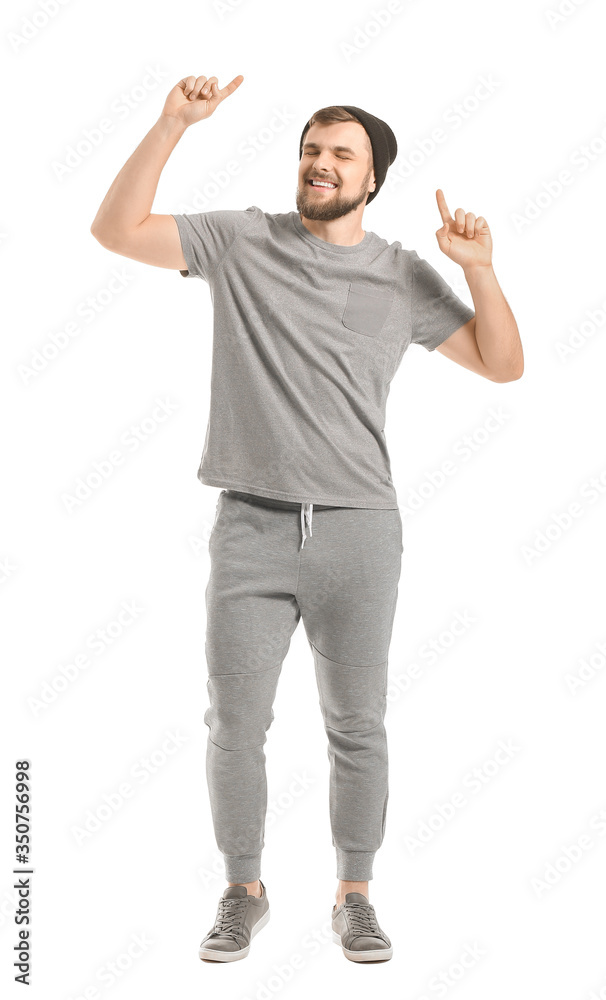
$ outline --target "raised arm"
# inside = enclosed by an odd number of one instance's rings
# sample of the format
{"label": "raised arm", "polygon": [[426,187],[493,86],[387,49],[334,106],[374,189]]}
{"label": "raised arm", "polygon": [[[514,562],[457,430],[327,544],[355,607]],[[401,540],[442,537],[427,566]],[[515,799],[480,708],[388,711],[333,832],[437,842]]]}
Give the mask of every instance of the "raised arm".
{"label": "raised arm", "polygon": [[486,218],[456,208],[454,219],[450,213],[442,189],[437,189],[436,196],[443,225],[436,233],[438,244],[443,252],[462,267],[474,301],[475,316],[457,330],[437,348],[444,355],[462,366],[495,382],[507,382],[519,379],[524,371],[523,349],[516,321],[497,280],[492,265],[492,237]]}
{"label": "raised arm", "polygon": [[100,206],[90,231],[100,244],[111,251],[138,261],[160,267],[183,270],[188,269],[183,254],[177,225],[172,215],[150,214],[162,170],[176,144],[189,126],[209,117],[223,100],[237,89],[244,78],[240,74],[223,89],[219,89],[217,77],[185,77],[170,91],[161,115],[117,175]]}

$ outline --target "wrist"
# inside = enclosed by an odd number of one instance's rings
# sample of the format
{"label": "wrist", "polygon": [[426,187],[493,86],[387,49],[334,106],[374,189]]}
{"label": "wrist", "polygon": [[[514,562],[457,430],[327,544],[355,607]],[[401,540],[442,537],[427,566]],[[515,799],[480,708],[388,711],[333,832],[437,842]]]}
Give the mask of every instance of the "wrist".
{"label": "wrist", "polygon": [[485,264],[476,264],[465,266],[463,268],[465,275],[469,274],[478,273],[487,273],[493,271],[493,266],[492,261]]}
{"label": "wrist", "polygon": [[173,115],[165,113],[162,113],[159,118],[157,124],[159,124],[171,134],[182,135],[186,130],[188,126],[180,119]]}
{"label": "wrist", "polygon": [[485,265],[475,265],[464,268],[464,276],[468,284],[491,282],[496,279],[496,276],[491,262]]}

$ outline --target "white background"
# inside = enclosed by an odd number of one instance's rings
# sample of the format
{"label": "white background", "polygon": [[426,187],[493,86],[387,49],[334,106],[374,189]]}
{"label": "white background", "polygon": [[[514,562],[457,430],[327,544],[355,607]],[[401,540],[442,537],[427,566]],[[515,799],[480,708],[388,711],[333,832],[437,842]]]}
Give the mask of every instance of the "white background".
{"label": "white background", "polygon": [[[403,2],[378,26],[383,1],[300,4],[261,0],[219,5],[70,0],[45,19],[35,0],[3,8],[3,275],[1,606],[4,656],[1,911],[2,979],[14,976],[14,761],[32,760],[32,986],[29,995],[53,999],[140,996],[307,997],[312,989],[332,988],[366,999],[370,985],[402,1000],[444,996],[505,1000],[515,996],[573,1000],[605,995],[604,890],[606,872],[604,530],[606,459],[603,444],[606,293],[604,283],[604,10],[597,0],[567,4],[556,21],[557,3]],[[522,380],[497,385],[413,344],[391,385],[386,431],[404,527],[402,577],[390,656],[390,798],[384,844],[377,855],[369,895],[394,946],[394,960],[365,969],[346,960],[329,935],[337,881],[328,814],[328,757],[309,646],[300,624],[284,664],[266,749],[270,804],[262,869],[273,915],[245,961],[217,966],[198,960],[198,943],[211,927],[226,879],[214,840],[205,777],[206,728],[205,591],[209,569],[207,542],[219,492],[196,480],[208,414],[212,307],[207,285],[109,253],[90,235],[90,224],[115,175],[157,119],[170,89],[185,75],[217,75],[222,87],[240,72],[245,81],[210,119],[186,131],[162,174],[152,211],[164,213],[259,206],[269,213],[294,210],[300,132],[314,110],[337,102],[361,106],[390,123],[400,152],[362,225],[428,259],[467,303],[474,305],[462,271],[438,249],[436,188],[443,188],[448,206],[486,216],[494,238],[494,270],[519,325],[526,362]],[[64,498],[118,447],[125,461],[70,512]],[[120,437],[153,415],[156,399],[169,399],[175,410],[131,452]],[[76,833],[127,782],[133,793],[79,841]],[[114,128],[75,160],[68,154],[108,117]],[[235,157],[243,164],[239,176],[214,191],[211,177]],[[440,829],[437,809],[459,791],[466,801]],[[114,626],[124,601],[141,609],[129,625]],[[79,329],[52,358],[51,344],[71,322]],[[87,643],[99,628],[115,636],[98,654]],[[155,754],[156,770],[143,782],[132,767]],[[276,108],[292,117],[281,132],[267,133]],[[121,292],[104,295],[115,270],[128,278]],[[436,828],[422,847],[409,846],[425,823]],[[421,153],[422,144],[440,127],[446,141]],[[261,149],[246,157],[240,144],[261,135]],[[159,751],[171,732],[183,741],[168,755]],[[431,486],[449,458],[457,473]],[[92,322],[81,311],[89,296],[99,307]],[[458,614],[472,620],[461,635],[451,629]],[[478,767],[485,780],[477,792],[467,776]],[[62,674],[88,651],[88,666]],[[118,112],[119,95],[129,95],[133,108]],[[495,758],[501,741],[513,748],[507,758]],[[471,458],[459,452],[465,435],[472,441]],[[567,169],[572,182],[557,189],[557,176]],[[410,491],[423,497],[411,514]]]}

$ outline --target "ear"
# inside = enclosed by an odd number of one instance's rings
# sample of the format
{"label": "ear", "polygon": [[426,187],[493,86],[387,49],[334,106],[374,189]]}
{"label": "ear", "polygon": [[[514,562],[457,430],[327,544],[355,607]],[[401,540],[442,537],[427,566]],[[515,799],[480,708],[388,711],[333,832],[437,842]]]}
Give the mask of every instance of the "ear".
{"label": "ear", "polygon": [[371,156],[371,162],[372,168],[371,173],[370,184],[373,186],[369,190],[369,194],[376,189],[376,179],[374,171],[374,164]]}

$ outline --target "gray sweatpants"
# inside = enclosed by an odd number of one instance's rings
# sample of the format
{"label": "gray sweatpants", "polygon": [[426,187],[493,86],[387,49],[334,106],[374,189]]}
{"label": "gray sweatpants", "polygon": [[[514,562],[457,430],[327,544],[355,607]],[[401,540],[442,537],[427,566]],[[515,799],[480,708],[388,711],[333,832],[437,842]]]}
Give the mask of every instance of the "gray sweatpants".
{"label": "gray sweatpants", "polygon": [[302,618],[314,661],[330,765],[329,804],[333,846],[336,850],[338,880],[372,880],[373,859],[384,838],[388,792],[388,753],[385,727],[388,657],[401,568],[402,524],[399,509],[363,509],[280,502],[224,489],[218,497],[215,521],[209,541],[210,573],[205,594],[207,611],[206,652],[210,706],[203,717],[208,733],[206,770],[215,837],[224,858],[227,882],[251,882],[260,879],[267,801],[264,743],[274,717],[273,706],[282,665],[298,622]]}

